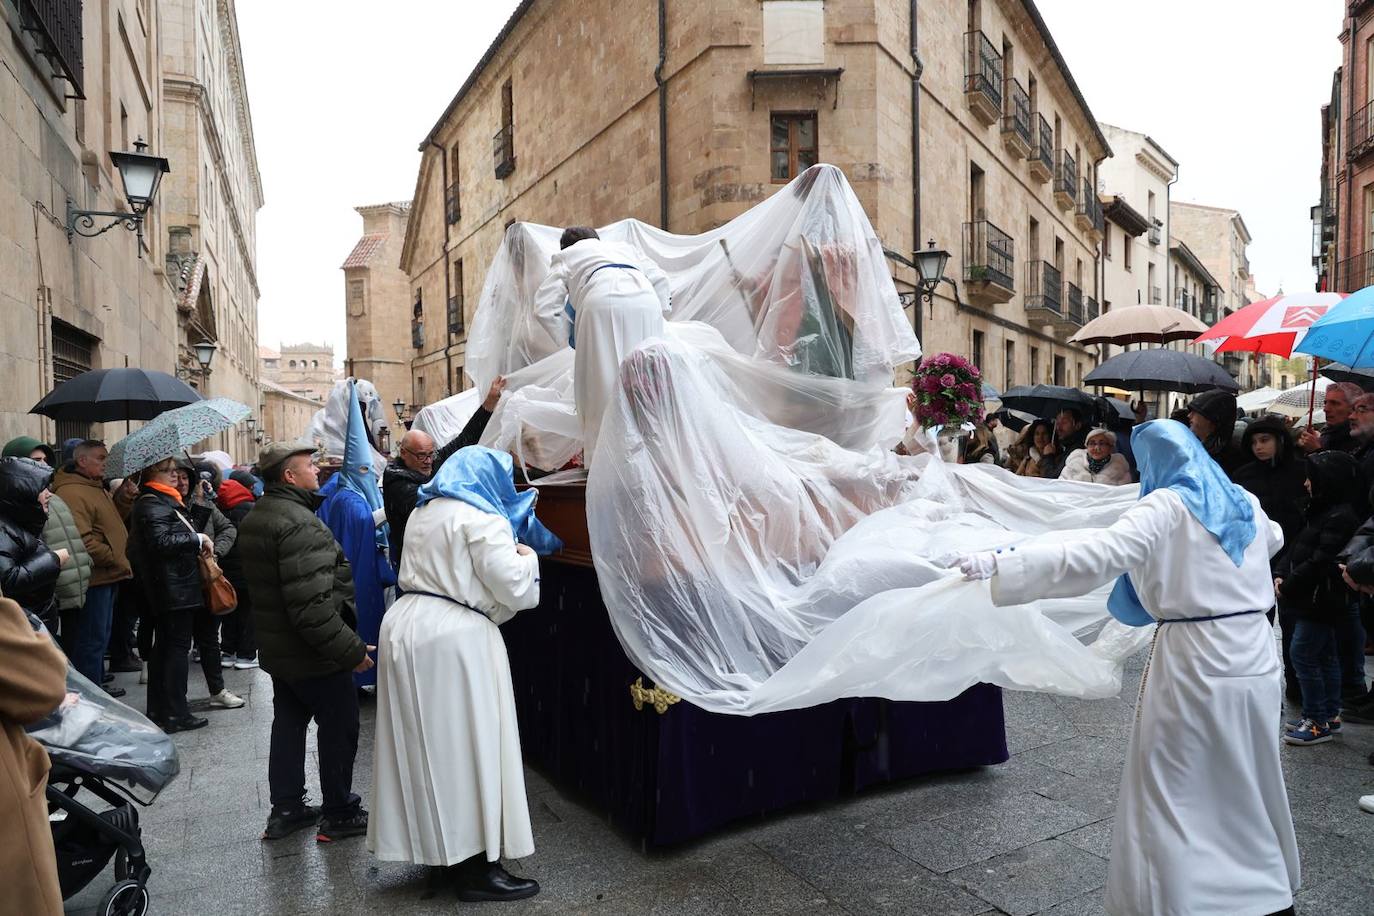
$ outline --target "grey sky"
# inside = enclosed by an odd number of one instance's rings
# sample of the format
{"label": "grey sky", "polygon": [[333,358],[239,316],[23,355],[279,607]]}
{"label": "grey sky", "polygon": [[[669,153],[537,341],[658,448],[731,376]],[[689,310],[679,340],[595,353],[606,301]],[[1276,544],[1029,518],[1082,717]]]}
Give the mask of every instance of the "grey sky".
{"label": "grey sky", "polygon": [[[268,346],[310,340],[331,342],[341,362],[345,343],[340,265],[361,232],[356,205],[411,199],[418,163],[417,145],[517,4],[517,0],[447,2],[392,0],[385,4],[348,0],[331,3],[239,0],[238,13],[258,154],[267,203],[259,217],[260,341]],[[1040,0],[1038,4],[1094,113],[1101,120],[1150,134],[1181,164],[1175,199],[1239,208],[1255,239],[1249,253],[1261,291],[1309,289],[1312,282],[1308,209],[1317,201],[1320,163],[1318,107],[1329,97],[1331,73],[1339,63],[1341,0],[1157,0],[1147,3]]]}

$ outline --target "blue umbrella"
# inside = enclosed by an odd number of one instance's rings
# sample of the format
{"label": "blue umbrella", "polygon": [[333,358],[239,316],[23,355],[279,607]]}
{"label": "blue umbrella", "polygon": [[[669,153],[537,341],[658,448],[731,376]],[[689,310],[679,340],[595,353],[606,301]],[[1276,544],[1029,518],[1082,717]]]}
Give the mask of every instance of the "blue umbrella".
{"label": "blue umbrella", "polygon": [[1319,319],[1311,325],[1306,334],[1294,349],[1294,353],[1304,353],[1340,362],[1353,369],[1374,368],[1374,285],[1358,291],[1331,308]]}

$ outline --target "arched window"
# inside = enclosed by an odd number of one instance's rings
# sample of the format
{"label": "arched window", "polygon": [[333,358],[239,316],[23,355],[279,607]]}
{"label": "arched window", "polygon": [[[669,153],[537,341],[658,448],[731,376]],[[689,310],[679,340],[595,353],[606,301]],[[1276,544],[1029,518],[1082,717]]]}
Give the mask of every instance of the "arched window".
{"label": "arched window", "polygon": [[312,360],[312,368],[316,369],[320,366],[318,360]]}
{"label": "arched window", "polygon": [[296,368],[296,361],[293,359],[289,361],[289,367],[293,369]]}

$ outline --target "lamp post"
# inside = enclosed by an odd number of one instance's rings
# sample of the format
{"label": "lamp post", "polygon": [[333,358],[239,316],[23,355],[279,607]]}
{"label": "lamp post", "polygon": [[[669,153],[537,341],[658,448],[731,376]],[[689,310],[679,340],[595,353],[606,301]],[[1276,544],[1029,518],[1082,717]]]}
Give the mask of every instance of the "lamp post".
{"label": "lamp post", "polygon": [[[119,172],[130,211],[104,211],[78,209],[69,197],[67,202],[66,227],[69,243],[78,235],[93,238],[119,225],[136,233],[138,241],[138,257],[142,259],[143,224],[146,214],[156,196],[162,176],[171,170],[167,159],[146,154],[147,145],[140,136],[134,145],[136,151],[112,152],[108,155]],[[97,229],[95,217],[109,217],[112,221]]]}
{"label": "lamp post", "polygon": [[398,421],[403,421],[406,404],[402,399],[397,398],[392,405]]}
{"label": "lamp post", "polygon": [[942,249],[936,249],[934,240],[930,239],[926,250],[916,250],[914,259],[920,279],[918,286],[921,296],[927,303],[931,302],[935,290],[941,282],[949,282],[952,286],[954,281],[944,276],[950,253]]}
{"label": "lamp post", "polygon": [[196,359],[201,368],[202,387],[208,391],[208,377],[210,369],[210,365],[217,350],[217,344],[207,339],[203,339],[193,346]]}

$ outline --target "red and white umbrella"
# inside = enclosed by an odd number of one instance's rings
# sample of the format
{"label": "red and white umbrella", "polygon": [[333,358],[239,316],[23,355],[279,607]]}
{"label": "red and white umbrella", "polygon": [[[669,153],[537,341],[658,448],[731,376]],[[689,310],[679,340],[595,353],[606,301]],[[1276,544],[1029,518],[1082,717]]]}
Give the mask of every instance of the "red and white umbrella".
{"label": "red and white umbrella", "polygon": [[1307,329],[1347,295],[1330,292],[1301,292],[1269,298],[1250,304],[1225,317],[1209,330],[1196,338],[1195,343],[1219,342],[1215,350],[1273,354],[1285,358],[1291,357],[1294,346],[1305,336]]}

